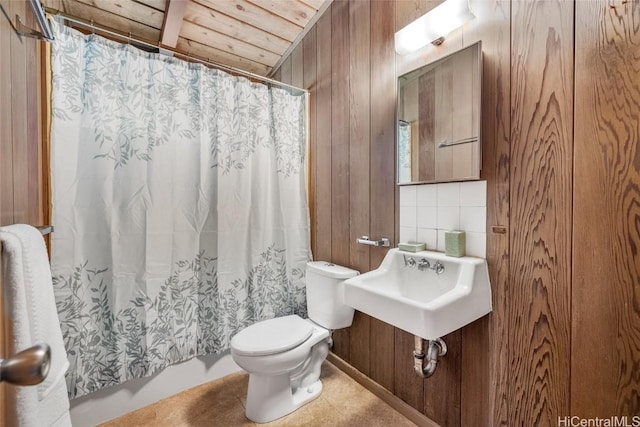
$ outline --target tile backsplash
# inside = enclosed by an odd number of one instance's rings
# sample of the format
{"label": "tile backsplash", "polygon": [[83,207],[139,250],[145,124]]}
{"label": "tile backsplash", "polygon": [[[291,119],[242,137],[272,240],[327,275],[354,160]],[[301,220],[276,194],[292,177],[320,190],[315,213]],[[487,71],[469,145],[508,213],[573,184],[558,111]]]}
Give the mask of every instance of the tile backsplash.
{"label": "tile backsplash", "polygon": [[485,258],[486,251],[486,181],[468,181],[464,182],[404,186],[400,187],[400,242],[424,242],[429,250],[444,251],[444,232],[450,230],[461,230],[466,232],[466,251],[467,255]]}

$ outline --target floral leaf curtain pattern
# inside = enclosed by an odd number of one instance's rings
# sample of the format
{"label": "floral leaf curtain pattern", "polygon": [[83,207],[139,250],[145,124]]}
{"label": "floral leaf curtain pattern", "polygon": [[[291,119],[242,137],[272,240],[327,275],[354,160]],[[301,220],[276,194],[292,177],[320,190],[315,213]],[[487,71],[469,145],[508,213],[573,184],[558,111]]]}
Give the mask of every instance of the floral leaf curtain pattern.
{"label": "floral leaf curtain pattern", "polygon": [[51,160],[54,234],[52,240],[52,270],[58,310],[70,362],[67,383],[72,398],[135,378],[145,377],[169,365],[197,356],[222,352],[229,347],[230,338],[240,329],[259,320],[295,313],[306,317],[304,266],[310,258],[308,213],[304,169],[304,98],[205,67],[136,49],[54,24],[56,39],[52,51],[52,147]]}

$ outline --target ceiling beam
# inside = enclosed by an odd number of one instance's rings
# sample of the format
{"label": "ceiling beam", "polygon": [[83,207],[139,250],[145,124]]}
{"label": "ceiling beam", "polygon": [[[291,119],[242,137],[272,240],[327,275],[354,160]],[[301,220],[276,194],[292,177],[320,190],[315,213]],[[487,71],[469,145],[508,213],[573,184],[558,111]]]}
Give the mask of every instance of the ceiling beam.
{"label": "ceiling beam", "polygon": [[167,0],[167,6],[165,11],[161,34],[161,44],[172,47],[176,47],[188,0]]}

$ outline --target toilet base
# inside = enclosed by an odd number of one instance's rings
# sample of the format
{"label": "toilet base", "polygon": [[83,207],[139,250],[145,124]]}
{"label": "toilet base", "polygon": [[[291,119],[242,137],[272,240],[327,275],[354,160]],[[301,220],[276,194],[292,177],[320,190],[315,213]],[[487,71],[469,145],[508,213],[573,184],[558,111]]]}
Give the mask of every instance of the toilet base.
{"label": "toilet base", "polygon": [[265,376],[250,374],[249,381],[246,409],[246,417],[257,423],[268,423],[284,416],[296,410],[305,404],[310,402],[318,397],[322,390],[322,382],[318,380],[308,386],[292,391],[290,379],[289,375]]}

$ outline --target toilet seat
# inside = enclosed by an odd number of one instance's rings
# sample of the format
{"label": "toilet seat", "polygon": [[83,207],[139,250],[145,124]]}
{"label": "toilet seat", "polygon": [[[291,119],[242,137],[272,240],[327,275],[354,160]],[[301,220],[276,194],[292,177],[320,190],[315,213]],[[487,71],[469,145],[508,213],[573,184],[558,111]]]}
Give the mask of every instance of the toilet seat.
{"label": "toilet seat", "polygon": [[285,352],[302,344],[312,335],[314,329],[312,323],[307,321],[296,315],[275,318],[259,322],[244,329],[233,337],[231,341],[231,347],[234,353],[243,356],[262,356],[275,354]]}

